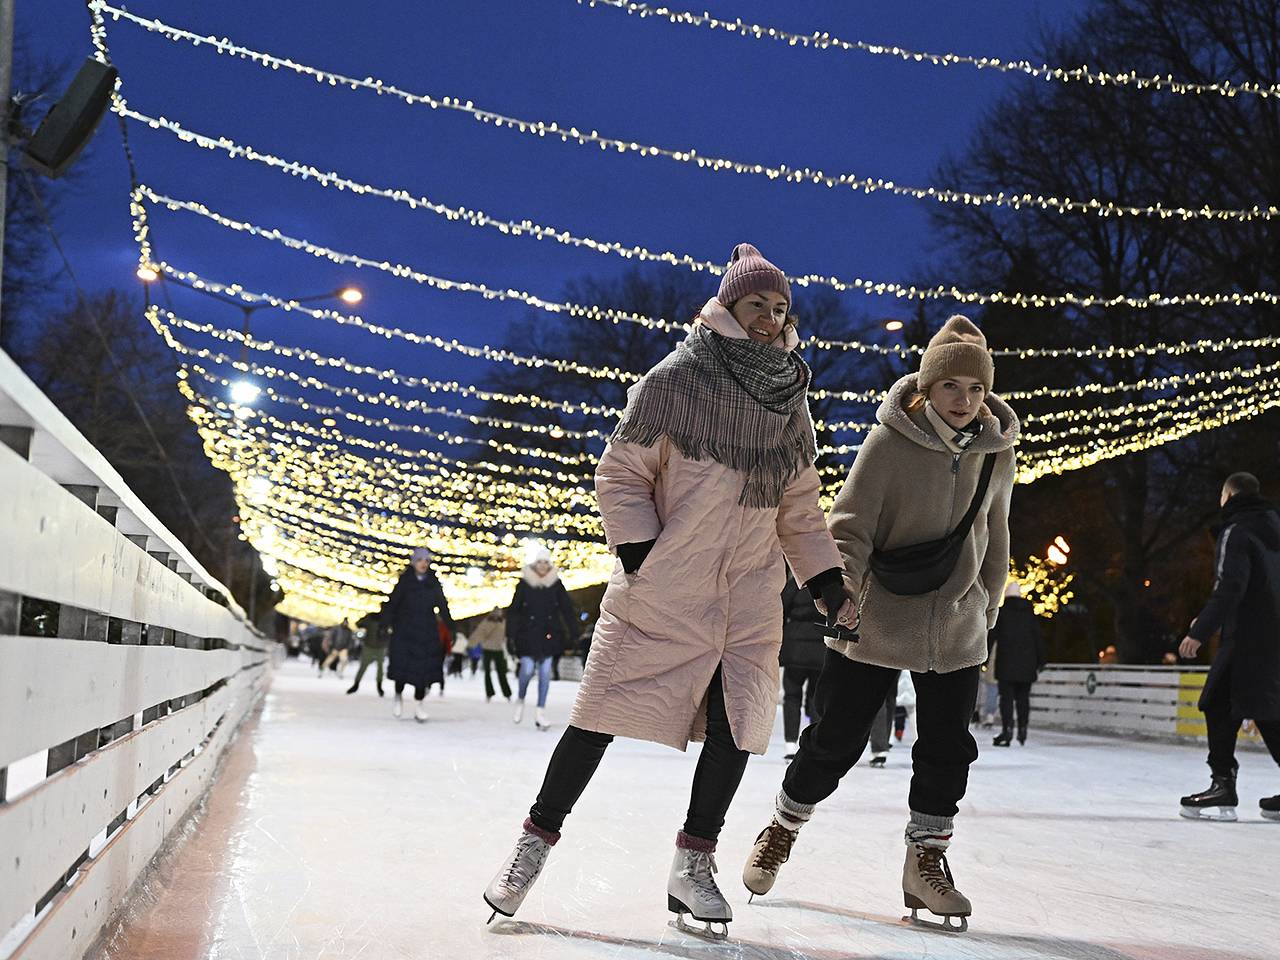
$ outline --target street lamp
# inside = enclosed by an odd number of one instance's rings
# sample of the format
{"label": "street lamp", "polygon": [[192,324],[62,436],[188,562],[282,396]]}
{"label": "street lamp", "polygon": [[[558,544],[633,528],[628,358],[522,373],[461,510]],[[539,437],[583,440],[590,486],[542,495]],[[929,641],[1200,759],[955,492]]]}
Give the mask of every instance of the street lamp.
{"label": "street lamp", "polygon": [[1071,549],[1069,545],[1062,536],[1058,536],[1048,548],[1046,554],[1047,560],[1057,566],[1065,566],[1069,561],[1069,556]]}
{"label": "street lamp", "polygon": [[257,400],[262,392],[262,388],[250,380],[240,379],[231,383],[229,390],[232,402],[239,406],[249,406]]}
{"label": "street lamp", "polygon": [[885,330],[889,332],[894,333],[901,331],[904,327],[904,322],[898,319],[890,319],[885,321],[883,325]]}
{"label": "street lamp", "polygon": [[[175,276],[164,278],[193,291],[239,309],[243,314],[241,364],[246,365],[248,360],[251,317],[256,311],[276,305],[280,299],[248,301],[219,293]],[[348,285],[322,293],[288,299],[286,302],[298,304],[325,300],[339,299],[348,304],[355,304],[363,301],[363,293],[358,288]],[[248,381],[242,380],[231,385],[231,395],[233,402],[242,405],[253,403],[261,393],[261,389]],[[163,278],[157,265],[145,262],[135,271],[138,278],[147,284]],[[237,390],[248,399],[236,399]]]}

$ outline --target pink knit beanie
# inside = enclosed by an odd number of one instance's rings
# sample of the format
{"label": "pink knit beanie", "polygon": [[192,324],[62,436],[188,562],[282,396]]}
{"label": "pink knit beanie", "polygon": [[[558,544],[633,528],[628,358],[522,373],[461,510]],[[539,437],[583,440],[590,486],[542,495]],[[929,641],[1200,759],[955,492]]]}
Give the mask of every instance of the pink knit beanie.
{"label": "pink knit beanie", "polygon": [[773,291],[785,296],[790,307],[791,299],[789,282],[781,270],[763,257],[756,247],[748,243],[740,243],[734,248],[730,264],[723,275],[717,296],[720,303],[727,307],[748,294],[764,291]]}

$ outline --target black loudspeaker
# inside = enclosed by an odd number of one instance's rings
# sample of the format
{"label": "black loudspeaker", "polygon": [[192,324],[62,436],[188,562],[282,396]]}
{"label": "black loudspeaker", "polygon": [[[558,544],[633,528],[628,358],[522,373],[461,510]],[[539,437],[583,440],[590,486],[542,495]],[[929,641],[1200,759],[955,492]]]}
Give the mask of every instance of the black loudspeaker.
{"label": "black loudspeaker", "polygon": [[89,58],[80,69],[67,91],[51,109],[27,144],[25,150],[27,161],[33,169],[47,177],[57,178],[67,170],[91,139],[107,108],[118,76],[117,68]]}

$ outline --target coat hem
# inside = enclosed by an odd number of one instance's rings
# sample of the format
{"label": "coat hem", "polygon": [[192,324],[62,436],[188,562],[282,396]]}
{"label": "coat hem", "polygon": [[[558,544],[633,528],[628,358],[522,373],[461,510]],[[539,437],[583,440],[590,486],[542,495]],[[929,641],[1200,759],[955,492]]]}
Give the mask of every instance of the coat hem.
{"label": "coat hem", "polygon": [[[861,652],[857,644],[842,640],[828,639],[825,644],[831,649],[852,661],[892,669],[921,673],[929,672],[927,662],[919,666],[916,661],[900,660],[889,662],[892,658],[876,658],[854,655]],[[987,662],[987,654],[984,648],[980,657],[964,659],[953,665],[948,663],[945,670],[935,664],[933,672],[945,674],[980,665]]]}

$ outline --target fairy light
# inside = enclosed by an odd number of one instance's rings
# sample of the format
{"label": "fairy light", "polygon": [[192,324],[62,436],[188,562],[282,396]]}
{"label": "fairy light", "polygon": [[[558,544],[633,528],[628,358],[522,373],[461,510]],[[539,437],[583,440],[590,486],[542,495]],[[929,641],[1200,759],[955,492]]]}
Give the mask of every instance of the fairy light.
{"label": "fairy light", "polygon": [[[1050,620],[1073,600],[1075,595],[1070,588],[1075,578],[1074,574],[1063,571],[1060,565],[1052,560],[1031,556],[1022,564],[1011,559],[1011,576],[1019,583],[1022,596],[1032,604],[1034,615]],[[1058,548],[1051,546],[1050,552]]]}
{"label": "fairy light", "polygon": [[1280,94],[1280,85],[1251,82],[1221,81],[1206,83],[1176,80],[1172,75],[1143,75],[1136,71],[1107,72],[1084,65],[1071,68],[1055,67],[1026,60],[1008,60],[951,53],[934,53],[887,45],[841,39],[826,31],[802,34],[741,20],[722,20],[705,13],[701,14],[629,0],[577,0],[578,5],[610,7],[641,18],[665,19],[672,24],[700,27],[722,31],[757,40],[771,40],[793,47],[826,51],[830,50],[887,57],[909,63],[925,63],[939,67],[965,66],[1004,73],[1020,73],[1037,79],[1067,83],[1078,82],[1100,86],[1128,86],[1147,91],[1157,90],[1182,95],[1214,94],[1230,98],[1243,94],[1267,98]]}
{"label": "fairy light", "polygon": [[1057,475],[1091,466],[1102,461],[1146,450],[1202,432],[1249,419],[1280,406],[1280,395],[1270,394],[1246,403],[1229,405],[1225,409],[1214,412],[1201,412],[1187,420],[1162,429],[1144,432],[1115,441],[1096,441],[1089,437],[1082,437],[1084,443],[1070,444],[1020,460],[1017,475],[1018,482],[1029,483],[1049,474]]}
{"label": "fairy light", "polygon": [[[613,322],[630,322],[665,331],[683,329],[686,325],[611,308],[548,300],[530,292],[513,288],[499,290],[477,283],[442,278],[399,262],[379,261],[290,236],[276,228],[266,227],[219,213],[199,202],[175,199],[159,193],[143,184],[136,189],[136,195],[173,211],[192,214],[236,232],[269,240],[291,249],[344,266],[373,269],[435,289],[477,294],[488,300],[514,300],[547,312]],[[859,278],[847,280],[828,278],[830,287],[911,301],[941,299],[970,304],[1004,304],[1025,308],[1053,308],[1071,305],[1080,308],[1113,308],[1121,306],[1142,309],[1179,305],[1192,305],[1204,307],[1280,304],[1280,294],[1268,291],[1175,294],[1153,293],[1144,296],[1065,293],[1045,294],[999,291],[984,293],[947,285],[927,287]]]}
{"label": "fairy light", "polygon": [[[724,274],[724,265],[685,254],[653,251],[641,246],[578,236],[564,230],[540,225],[528,220],[516,221],[496,219],[482,212],[462,207],[449,207],[403,189],[381,188],[322,171],[314,167],[287,160],[238,144],[226,137],[213,138],[189,130],[168,118],[155,118],[123,107],[122,114],[156,129],[166,130],[183,140],[211,150],[221,150],[231,157],[253,160],[311,182],[360,195],[377,196],[474,226],[494,228],[509,236],[529,236],[539,240],[552,239],[560,243],[637,260],[659,262],[717,276]],[[820,285],[843,291],[858,290],[865,292],[867,281],[855,280],[851,281],[815,274],[789,275],[789,282],[798,287]],[[902,320],[891,320],[885,324],[885,329],[893,333],[903,328]],[[854,349],[868,345],[854,341],[849,346]],[[454,350],[461,347],[454,341]]]}
{"label": "fairy light", "polygon": [[[265,437],[269,433],[291,444],[304,447],[314,446],[318,449],[351,447],[388,453],[401,459],[399,469],[410,470],[430,469],[450,474],[485,476],[490,473],[505,476],[529,476],[566,483],[589,483],[593,476],[589,473],[572,473],[561,470],[550,470],[528,464],[499,463],[477,459],[462,460],[433,450],[405,447],[387,440],[373,440],[357,435],[347,434],[335,427],[317,428],[312,424],[294,420],[281,420],[264,411],[257,411],[255,419],[266,425],[237,424],[236,429],[241,432],[249,431]],[[182,379],[178,387],[194,408],[193,417],[199,426],[202,417],[227,417],[233,415],[233,409],[216,398],[199,393]],[[219,378],[210,377],[200,367],[194,366],[196,374],[215,383],[225,382]]]}
{"label": "fairy light", "polygon": [[[217,37],[201,37],[158,20],[147,20],[103,4],[102,9],[172,40],[214,49],[271,69],[284,68],[335,87],[370,90],[399,98],[409,104],[461,112],[483,123],[543,139],[549,138],[609,152],[684,163],[714,172],[765,178],[777,182],[847,189],[866,194],[883,192],[902,197],[943,203],[1015,209],[1031,208],[1061,213],[1079,213],[1108,217],[1153,217],[1184,220],[1203,219],[1246,222],[1271,219],[1279,209],[1273,206],[1238,209],[1217,209],[1209,207],[1168,207],[1160,204],[1126,205],[1096,198],[1078,199],[1026,192],[974,193],[950,188],[908,186],[889,179],[852,173],[829,175],[816,168],[786,164],[770,165],[703,154],[695,148],[670,148],[602,135],[598,132],[556,122],[512,117],[477,107],[471,100],[409,93],[374,78],[360,80],[257,51]],[[162,125],[163,121],[150,118],[142,121]]]}
{"label": "fairy light", "polygon": [[[523,354],[485,344],[475,345],[465,344],[456,339],[416,333],[371,322],[360,316],[332,309],[308,307],[295,300],[288,300],[271,294],[250,292],[238,284],[227,284],[206,278],[197,273],[178,269],[164,261],[155,266],[161,272],[199,290],[236,298],[247,304],[269,305],[286,312],[297,312],[318,320],[332,321],[344,326],[351,326],[384,339],[400,339],[418,346],[428,346],[447,352],[456,352],[469,357],[533,368],[549,367],[559,372],[572,373],[627,383],[638,381],[641,374],[610,366],[595,366],[575,361]],[[200,327],[201,332],[208,332],[214,325]]]}

